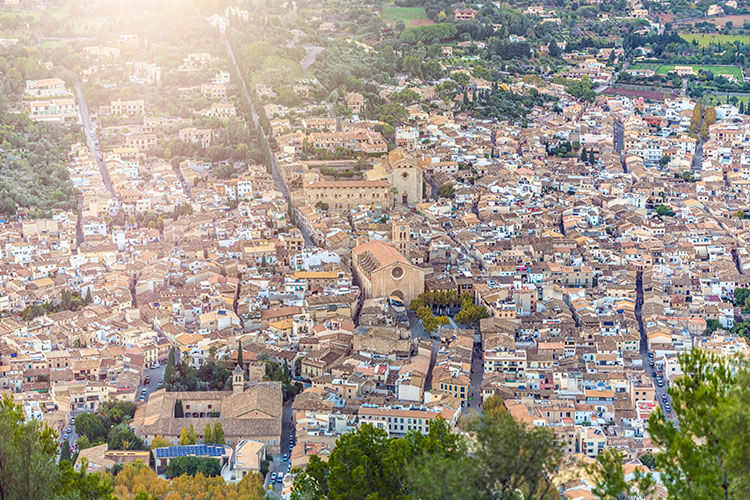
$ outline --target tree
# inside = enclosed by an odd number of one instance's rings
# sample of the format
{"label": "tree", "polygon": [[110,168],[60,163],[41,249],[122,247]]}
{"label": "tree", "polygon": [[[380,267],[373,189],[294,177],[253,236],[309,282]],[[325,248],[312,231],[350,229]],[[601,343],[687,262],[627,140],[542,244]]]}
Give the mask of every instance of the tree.
{"label": "tree", "polygon": [[83,491],[73,491],[76,485],[71,485],[70,492],[63,482],[65,475],[61,472],[71,467],[70,461],[64,460],[59,467],[56,462],[57,448],[55,431],[36,420],[26,421],[23,410],[15,404],[10,396],[5,395],[0,402],[0,476],[0,498],[7,500],[46,499],[69,493],[77,498],[105,498],[104,495],[94,497],[80,496]]}
{"label": "tree", "polygon": [[503,415],[507,414],[507,409],[505,405],[502,397],[498,394],[493,394],[493,395],[484,400],[482,404],[482,412],[485,414],[497,419],[501,418]]}
{"label": "tree", "polygon": [[170,348],[168,356],[167,364],[165,368],[164,377],[164,386],[169,387],[172,381],[174,371],[175,367],[175,355],[174,348]]}
{"label": "tree", "polygon": [[61,462],[59,466],[60,472],[60,478],[58,488],[58,498],[68,498],[98,500],[116,500],[112,494],[113,488],[111,476],[100,473],[87,473],[88,462],[84,457],[81,461],[80,470],[76,471],[71,463],[67,461]]}
{"label": "tree", "polygon": [[671,207],[661,204],[656,207],[655,210],[658,215],[663,217],[664,216],[670,216],[670,217],[675,215],[673,210]]}
{"label": "tree", "polygon": [[183,446],[190,444],[189,439],[188,432],[186,428],[183,428],[180,435],[179,444]]}
{"label": "tree", "polygon": [[549,45],[548,50],[550,56],[554,57],[558,57],[560,56],[562,52],[559,46],[554,39]]}
{"label": "tree", "polygon": [[626,480],[623,467],[624,457],[618,450],[606,449],[597,456],[596,461],[587,467],[587,471],[591,476],[595,484],[592,493],[602,500],[618,500],[624,497],[638,496],[640,498],[646,498],[652,493],[654,485],[652,477],[647,473],[641,470],[636,470],[633,485]]}
{"label": "tree", "polygon": [[66,438],[63,442],[60,454],[60,461],[66,460],[70,462],[72,457],[70,449],[71,447],[69,439]]}
{"label": "tree", "polygon": [[243,354],[243,350],[241,340],[238,343],[238,349],[237,364],[244,370]]}
{"label": "tree", "polygon": [[453,198],[455,195],[455,186],[451,183],[446,183],[441,185],[438,191],[438,196],[445,198]]}
{"label": "tree", "polygon": [[712,499],[746,498],[750,481],[750,471],[745,460],[750,459],[747,443],[747,410],[737,406],[750,399],[750,388],[746,360],[729,360],[716,354],[694,348],[679,358],[684,376],[674,381],[668,391],[672,399],[674,412],[678,422],[678,427],[659,409],[649,417],[648,431],[655,443],[662,451],[655,453],[655,462],[661,478],[671,498]]}
{"label": "tree", "polygon": [[541,427],[528,427],[518,422],[510,415],[504,415],[499,418],[483,415],[470,424],[469,429],[476,433],[476,443],[471,458],[474,473],[470,479],[476,489],[479,498],[491,498],[505,500],[517,499],[520,491],[522,498],[547,499],[560,498],[551,481],[553,474],[560,462],[562,455],[555,437],[551,430]]}
{"label": "tree", "polygon": [[91,304],[93,301],[91,291],[91,287],[88,287],[86,293],[84,301],[84,304],[87,305]]}
{"label": "tree", "polygon": [[212,427],[210,423],[206,423],[204,427],[203,434],[203,443],[209,444],[214,442],[213,441]]}
{"label": "tree", "polygon": [[217,422],[214,424],[213,435],[213,444],[219,444],[223,445],[226,441],[223,429],[221,422]]}
{"label": "tree", "polygon": [[184,416],[184,411],[182,403],[182,401],[178,399],[175,403],[174,413],[174,417],[177,418],[183,418]]}
{"label": "tree", "polygon": [[164,472],[165,477],[169,479],[184,475],[188,475],[193,476],[200,473],[207,477],[211,477],[218,476],[221,471],[221,465],[218,459],[214,458],[209,458],[190,456],[183,456],[171,459]]}
{"label": "tree", "polygon": [[192,423],[191,423],[187,434],[188,440],[188,444],[197,444],[198,440],[196,432]]}
{"label": "tree", "polygon": [[161,435],[157,435],[152,441],[150,447],[151,450],[156,449],[154,448],[170,447],[171,443],[162,436]]}
{"label": "tree", "polygon": [[107,430],[104,424],[100,418],[93,414],[83,413],[76,418],[75,427],[78,435],[87,437],[91,443],[95,443],[106,438],[107,434]]}

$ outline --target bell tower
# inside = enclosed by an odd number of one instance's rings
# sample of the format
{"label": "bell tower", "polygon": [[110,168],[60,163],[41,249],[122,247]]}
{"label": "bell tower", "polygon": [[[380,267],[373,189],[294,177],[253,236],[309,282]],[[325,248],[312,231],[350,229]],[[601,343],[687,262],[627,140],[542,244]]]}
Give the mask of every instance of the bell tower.
{"label": "bell tower", "polygon": [[232,373],[232,390],[234,394],[243,392],[244,388],[244,373],[242,368],[241,368],[238,363],[235,367]]}
{"label": "bell tower", "polygon": [[408,259],[408,255],[410,247],[410,225],[404,220],[393,219],[391,223],[391,236],[392,244],[402,255]]}

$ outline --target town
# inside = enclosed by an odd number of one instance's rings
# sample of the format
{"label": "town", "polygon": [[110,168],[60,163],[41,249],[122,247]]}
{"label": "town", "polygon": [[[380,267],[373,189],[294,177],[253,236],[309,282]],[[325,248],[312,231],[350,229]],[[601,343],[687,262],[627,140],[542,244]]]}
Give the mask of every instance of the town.
{"label": "town", "polygon": [[[742,2],[686,6],[628,1],[584,3],[572,10],[552,2],[471,3],[429,2],[208,1],[166,2],[3,0],[0,4],[0,153],[3,163],[0,181],[0,384],[29,421],[42,422],[57,432],[58,459],[75,461],[75,470],[111,474],[138,462],[160,479],[200,472],[240,489],[252,476],[272,498],[299,498],[307,465],[332,458],[341,439],[371,426],[389,439],[429,433],[438,421],[456,433],[466,433],[471,419],[496,406],[524,429],[545,428],[562,454],[554,483],[559,499],[603,498],[587,471],[608,453],[624,462],[626,481],[657,468],[654,459],[665,447],[652,429],[656,420],[679,429],[685,400],[671,397],[687,376],[684,357],[699,350],[724,361],[750,356],[750,173],[750,91],[743,74],[750,48],[750,6]],[[658,479],[646,498],[675,498],[671,483]],[[114,478],[117,497],[134,498],[138,491],[122,489]]]}

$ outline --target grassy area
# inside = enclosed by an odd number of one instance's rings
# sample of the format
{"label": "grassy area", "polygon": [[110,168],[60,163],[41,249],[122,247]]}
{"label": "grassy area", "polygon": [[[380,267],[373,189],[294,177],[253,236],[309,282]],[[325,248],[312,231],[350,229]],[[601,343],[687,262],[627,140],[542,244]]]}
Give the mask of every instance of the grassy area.
{"label": "grassy area", "polygon": [[400,20],[407,21],[415,19],[426,19],[427,17],[424,7],[406,7],[384,6],[382,10],[382,17],[386,19],[391,19],[395,21]]}
{"label": "grassy area", "polygon": [[744,44],[750,44],[750,35],[736,35],[714,34],[705,34],[683,33],[679,35],[687,41],[691,43],[696,39],[699,46],[706,46],[712,43],[730,44],[736,41],[739,41]]}
{"label": "grassy area", "polygon": [[654,69],[654,70],[660,66],[658,64],[648,63],[636,63],[628,66],[628,69],[638,70],[649,69]]}
{"label": "grassy area", "polygon": [[[705,98],[707,105],[711,105],[713,106],[727,103],[727,95],[710,95]],[[736,104],[738,107],[740,102],[744,102],[746,109],[750,104],[750,95],[745,95],[741,96],[735,96],[737,100]]]}
{"label": "grassy area", "polygon": [[[718,66],[706,65],[684,65],[687,66],[691,66],[696,73],[703,70],[712,72],[714,75],[725,74],[733,75],[738,81],[743,81],[741,70],[735,66],[724,66],[716,65]],[[659,65],[655,70],[657,74],[666,74],[675,70],[675,65]]]}

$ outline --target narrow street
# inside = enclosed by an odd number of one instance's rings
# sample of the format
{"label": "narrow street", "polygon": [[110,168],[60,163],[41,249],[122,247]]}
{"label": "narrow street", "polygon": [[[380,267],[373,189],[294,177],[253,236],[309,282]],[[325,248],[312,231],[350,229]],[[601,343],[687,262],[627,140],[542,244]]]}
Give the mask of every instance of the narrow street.
{"label": "narrow street", "polygon": [[[251,112],[252,125],[257,130],[259,127],[259,118],[254,105],[247,88],[247,84],[233,53],[232,48],[224,32],[221,33],[229,59],[234,67],[239,78],[244,97],[250,108]],[[291,206],[292,201],[286,185],[278,167],[276,159],[270,146],[269,138],[265,131],[260,130],[263,138],[262,147],[266,150],[271,162],[271,173],[275,186],[284,196]],[[302,233],[305,244],[308,248],[315,246],[304,228],[299,227]]]}
{"label": "narrow street", "polygon": [[113,198],[117,198],[116,194],[112,186],[109,173],[103,160],[97,137],[95,128],[91,120],[88,106],[84,98],[80,80],[77,80],[75,86],[76,93],[78,98],[79,109],[81,121],[86,135],[87,146],[94,155],[97,163],[99,167],[103,182],[106,188],[111,194]]}
{"label": "narrow street", "polygon": [[655,361],[649,356],[648,343],[645,326],[642,315],[642,308],[644,300],[643,281],[642,271],[637,271],[636,280],[636,302],[634,311],[638,324],[641,338],[639,346],[643,367],[650,379],[655,391],[655,401],[662,409],[673,421],[677,425],[676,419],[671,411],[667,414],[666,404],[671,404],[671,399],[667,392],[667,382],[665,379],[662,387],[659,387],[657,380],[660,376],[658,372],[659,369],[654,362],[654,367],[649,366]]}

